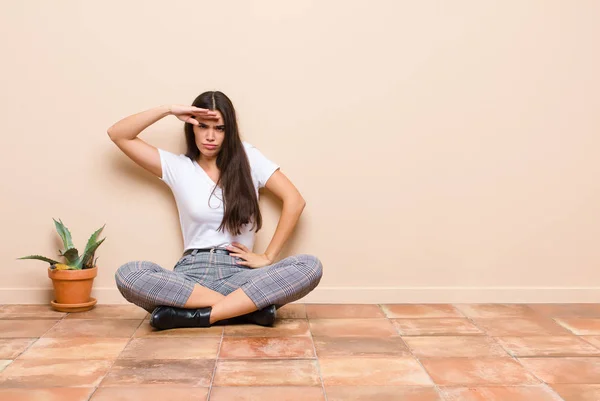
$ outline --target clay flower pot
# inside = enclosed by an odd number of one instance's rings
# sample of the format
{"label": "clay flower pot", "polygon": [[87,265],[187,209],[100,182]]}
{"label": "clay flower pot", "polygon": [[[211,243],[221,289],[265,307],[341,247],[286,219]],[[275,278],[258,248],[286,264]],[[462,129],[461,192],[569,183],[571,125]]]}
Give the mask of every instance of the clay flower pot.
{"label": "clay flower pot", "polygon": [[94,278],[97,276],[97,266],[89,269],[71,270],[66,270],[48,269],[48,276],[52,281],[54,289],[54,299],[51,303],[52,307],[56,310],[64,312],[81,312],[89,310],[93,308],[97,301],[96,299],[90,296]]}
{"label": "clay flower pot", "polygon": [[73,243],[71,233],[61,220],[57,221],[53,219],[58,233],[61,238],[64,249],[59,249],[59,255],[65,259],[65,263],[40,255],[30,255],[16,258],[20,260],[39,260],[50,264],[48,271],[48,277],[52,279],[55,297],[50,303],[55,310],[66,312],[80,312],[90,310],[98,302],[91,295],[93,280],[97,274],[97,263],[98,257],[95,257],[95,252],[105,239],[97,240],[105,225],[94,232],[88,240],[85,249],[81,255]]}

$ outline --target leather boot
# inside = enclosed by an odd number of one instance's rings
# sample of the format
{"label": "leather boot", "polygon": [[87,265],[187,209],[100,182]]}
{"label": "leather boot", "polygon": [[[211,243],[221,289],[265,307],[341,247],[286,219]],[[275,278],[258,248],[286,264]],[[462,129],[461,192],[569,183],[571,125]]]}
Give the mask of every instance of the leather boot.
{"label": "leather boot", "polygon": [[215,324],[220,325],[237,324],[250,323],[259,325],[264,326],[271,326],[274,324],[276,317],[276,309],[275,305],[270,305],[262,309],[251,312],[247,314],[219,321]]}
{"label": "leather boot", "polygon": [[155,328],[161,330],[183,327],[210,327],[210,316],[212,308],[210,307],[191,309],[167,306],[158,306],[153,311],[150,318],[150,325]]}
{"label": "leather boot", "polygon": [[242,316],[247,322],[252,323],[263,326],[271,326],[274,324],[276,317],[276,309],[275,305],[269,305],[269,306]]}

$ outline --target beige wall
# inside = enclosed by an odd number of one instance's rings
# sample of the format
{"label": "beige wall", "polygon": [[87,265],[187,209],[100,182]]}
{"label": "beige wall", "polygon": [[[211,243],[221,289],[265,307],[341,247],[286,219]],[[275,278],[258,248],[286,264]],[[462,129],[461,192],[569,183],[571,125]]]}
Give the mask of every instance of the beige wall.
{"label": "beige wall", "polygon": [[[282,255],[311,252],[321,258],[326,269],[320,285],[304,302],[555,302],[600,301],[600,116],[600,58],[598,50],[600,2],[594,1],[294,1],[196,1],[60,2],[12,0],[0,4],[1,62],[2,229],[0,233],[0,303],[33,303],[50,301],[50,283],[43,262],[14,260],[31,252],[55,257],[59,244],[51,218],[61,218],[72,230],[77,245],[83,247],[89,235],[106,222],[106,241],[98,251],[100,269],[93,294],[103,303],[122,302],[112,278],[117,267],[128,260],[149,259],[170,268],[180,256],[182,245],[175,205],[168,187],[121,155],[105,132],[119,118],[160,104],[189,103],[202,91],[217,89],[229,94],[237,109],[243,137],[280,165],[308,201],[297,231]],[[176,153],[185,149],[181,123],[171,116],[141,133],[141,138]],[[278,219],[278,203],[266,193],[260,201],[267,221],[254,250],[264,251]]]}

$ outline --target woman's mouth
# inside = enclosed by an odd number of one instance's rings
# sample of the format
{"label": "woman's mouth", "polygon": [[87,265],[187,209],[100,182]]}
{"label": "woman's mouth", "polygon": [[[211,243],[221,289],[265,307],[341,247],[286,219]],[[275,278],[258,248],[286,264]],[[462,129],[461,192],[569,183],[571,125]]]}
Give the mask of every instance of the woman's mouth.
{"label": "woman's mouth", "polygon": [[210,145],[204,144],[203,146],[208,149],[211,150],[213,150],[217,148],[217,146],[215,145]]}

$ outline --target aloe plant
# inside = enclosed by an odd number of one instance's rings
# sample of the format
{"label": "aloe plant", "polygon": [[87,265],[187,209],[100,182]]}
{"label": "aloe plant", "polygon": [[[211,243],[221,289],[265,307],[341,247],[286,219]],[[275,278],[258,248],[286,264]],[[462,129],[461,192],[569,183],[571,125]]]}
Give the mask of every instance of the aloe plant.
{"label": "aloe plant", "polygon": [[77,270],[93,268],[96,264],[97,256],[94,260],[95,253],[98,248],[106,238],[99,241],[97,240],[105,225],[94,232],[88,240],[83,254],[79,255],[78,249],[74,247],[71,234],[67,227],[63,224],[61,220],[57,221],[53,218],[56,229],[63,242],[64,249],[59,250],[59,256],[66,258],[66,262],[64,263],[39,255],[31,255],[18,258],[19,259],[32,259],[39,260],[50,263],[50,269],[67,270]]}

